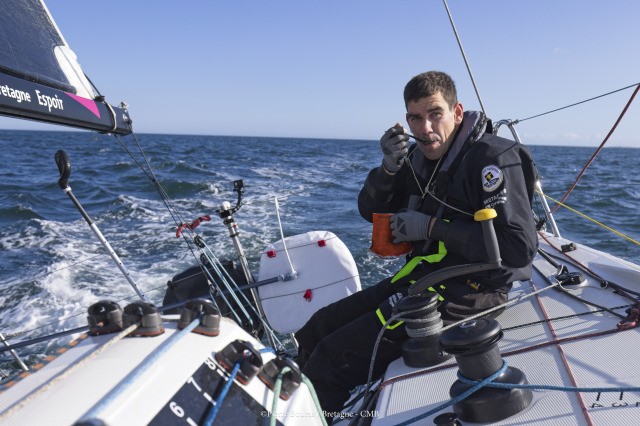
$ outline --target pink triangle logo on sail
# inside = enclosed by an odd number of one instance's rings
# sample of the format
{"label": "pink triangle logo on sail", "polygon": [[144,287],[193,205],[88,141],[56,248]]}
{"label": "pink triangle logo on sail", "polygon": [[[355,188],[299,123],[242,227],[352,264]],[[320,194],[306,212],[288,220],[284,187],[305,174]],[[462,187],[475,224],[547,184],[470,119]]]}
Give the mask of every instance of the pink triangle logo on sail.
{"label": "pink triangle logo on sail", "polygon": [[99,118],[100,118],[100,113],[97,106],[96,102],[92,100],[88,99],[69,93],[65,92],[68,95],[77,101],[86,108]]}

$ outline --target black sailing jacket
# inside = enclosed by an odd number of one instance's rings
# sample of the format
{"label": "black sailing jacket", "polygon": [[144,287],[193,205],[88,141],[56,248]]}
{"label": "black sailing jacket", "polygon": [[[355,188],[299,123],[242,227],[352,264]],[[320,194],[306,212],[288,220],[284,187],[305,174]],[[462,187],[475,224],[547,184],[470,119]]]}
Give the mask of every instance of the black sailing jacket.
{"label": "black sailing jacket", "polygon": [[[513,281],[530,279],[532,262],[538,246],[533,214],[531,209],[537,172],[531,153],[526,146],[485,132],[487,120],[481,112],[466,112],[454,141],[440,163],[429,190],[452,208],[445,206],[428,194],[422,196],[438,161],[427,160],[414,144],[410,149],[411,153],[397,174],[390,177],[380,166],[370,172],[358,197],[358,205],[361,216],[371,222],[373,213],[394,213],[404,208],[409,208],[439,217],[431,232],[432,240],[415,242],[413,251],[407,259],[437,252],[437,241],[443,241],[448,254],[438,263],[421,266],[426,273],[449,266],[488,260],[480,223],[474,222],[472,215],[478,210],[491,207],[497,211],[497,217],[493,220],[503,265],[499,270],[486,271],[462,278],[484,284],[498,291],[508,292]],[[409,165],[409,157],[414,170]]]}

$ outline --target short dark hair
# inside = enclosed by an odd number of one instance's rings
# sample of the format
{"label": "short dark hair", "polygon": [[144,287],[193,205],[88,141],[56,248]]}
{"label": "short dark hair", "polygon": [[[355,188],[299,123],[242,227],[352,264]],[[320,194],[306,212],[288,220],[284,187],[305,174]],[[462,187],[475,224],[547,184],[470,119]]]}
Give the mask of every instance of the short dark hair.
{"label": "short dark hair", "polygon": [[416,101],[420,99],[434,95],[439,92],[452,109],[457,103],[457,93],[455,83],[448,74],[438,71],[429,71],[415,76],[405,85],[404,94],[405,106],[407,107],[409,102]]}

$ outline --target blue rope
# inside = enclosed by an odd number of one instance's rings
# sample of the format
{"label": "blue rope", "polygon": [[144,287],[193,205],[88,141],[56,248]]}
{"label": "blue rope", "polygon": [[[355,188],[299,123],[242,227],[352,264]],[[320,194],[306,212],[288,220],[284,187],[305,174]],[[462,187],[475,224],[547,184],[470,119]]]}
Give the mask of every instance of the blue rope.
{"label": "blue rope", "polygon": [[[251,302],[243,292],[238,290],[240,289],[229,273],[222,265],[220,261],[206,243],[202,241],[206,250],[204,254],[207,259],[216,272],[227,289],[236,302],[238,306],[252,325],[254,326],[253,320],[244,308],[236,293],[245,300],[245,302],[259,319],[263,326],[266,333],[270,335],[274,342],[278,344],[280,349],[284,347],[272,329],[262,317],[256,309],[253,302]],[[236,319],[238,324],[243,323],[234,309],[230,310]],[[204,269],[214,286],[216,282],[207,268]],[[231,306],[228,301],[223,292],[219,293],[228,306]],[[235,290],[231,287],[235,285]]]}
{"label": "blue rope", "polygon": [[[526,384],[500,383],[489,383],[485,385],[489,387],[509,389],[520,389],[543,390],[550,390],[570,392],[598,393],[613,392],[640,392],[640,387],[603,387],[599,388],[563,386],[542,385]],[[458,371],[458,379],[462,382],[468,384],[474,384],[479,382],[463,377]]]}
{"label": "blue rope", "polygon": [[119,396],[131,386],[145,372],[152,366],[172,347],[179,341],[200,325],[201,314],[183,329],[177,331],[167,339],[149,355],[132,371],[124,378],[104,397],[97,403],[86,413],[82,417],[81,422],[96,418]]}
{"label": "blue rope", "polygon": [[408,425],[432,415],[464,399],[471,394],[485,386],[489,387],[509,389],[552,390],[570,392],[583,392],[587,393],[600,392],[640,392],[640,387],[603,387],[599,388],[577,387],[561,386],[541,385],[523,384],[501,383],[494,383],[493,380],[502,374],[507,368],[507,362],[503,360],[503,365],[497,372],[481,381],[472,380],[464,377],[458,370],[457,376],[462,383],[474,385],[473,387],[457,397],[425,413],[398,424],[395,426],[401,426]]}
{"label": "blue rope", "polygon": [[502,367],[497,371],[495,373],[479,382],[474,381],[475,385],[457,397],[423,414],[417,416],[404,422],[396,424],[396,426],[401,426],[408,425],[420,420],[428,417],[458,402],[463,400],[467,397],[481,388],[487,385],[502,374],[507,368],[507,364],[505,360]]}
{"label": "blue rope", "polygon": [[233,371],[232,369],[231,375],[228,379],[221,393],[215,403],[204,424],[206,426],[211,426],[216,417],[221,406],[237,374],[244,357],[242,357],[235,365]]}
{"label": "blue rope", "polygon": [[[213,408],[209,414],[204,424],[206,426],[211,426],[216,417],[220,407],[222,404],[239,370],[240,366],[242,362],[245,357],[243,356],[235,365],[227,382],[221,393],[218,398],[215,402]],[[269,352],[274,353],[276,352],[271,348],[265,347],[258,352],[262,353]]]}

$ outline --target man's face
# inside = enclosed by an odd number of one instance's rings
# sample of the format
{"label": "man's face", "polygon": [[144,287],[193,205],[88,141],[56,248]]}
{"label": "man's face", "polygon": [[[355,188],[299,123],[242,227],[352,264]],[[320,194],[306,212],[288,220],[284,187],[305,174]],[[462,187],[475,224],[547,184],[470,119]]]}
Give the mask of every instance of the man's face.
{"label": "man's face", "polygon": [[459,102],[451,109],[447,103],[439,92],[435,94],[415,101],[408,102],[406,118],[412,133],[416,136],[425,140],[434,142],[430,144],[417,143],[419,148],[426,157],[431,160],[436,160],[446,153],[453,140],[457,126],[462,122],[463,112],[463,107]]}

